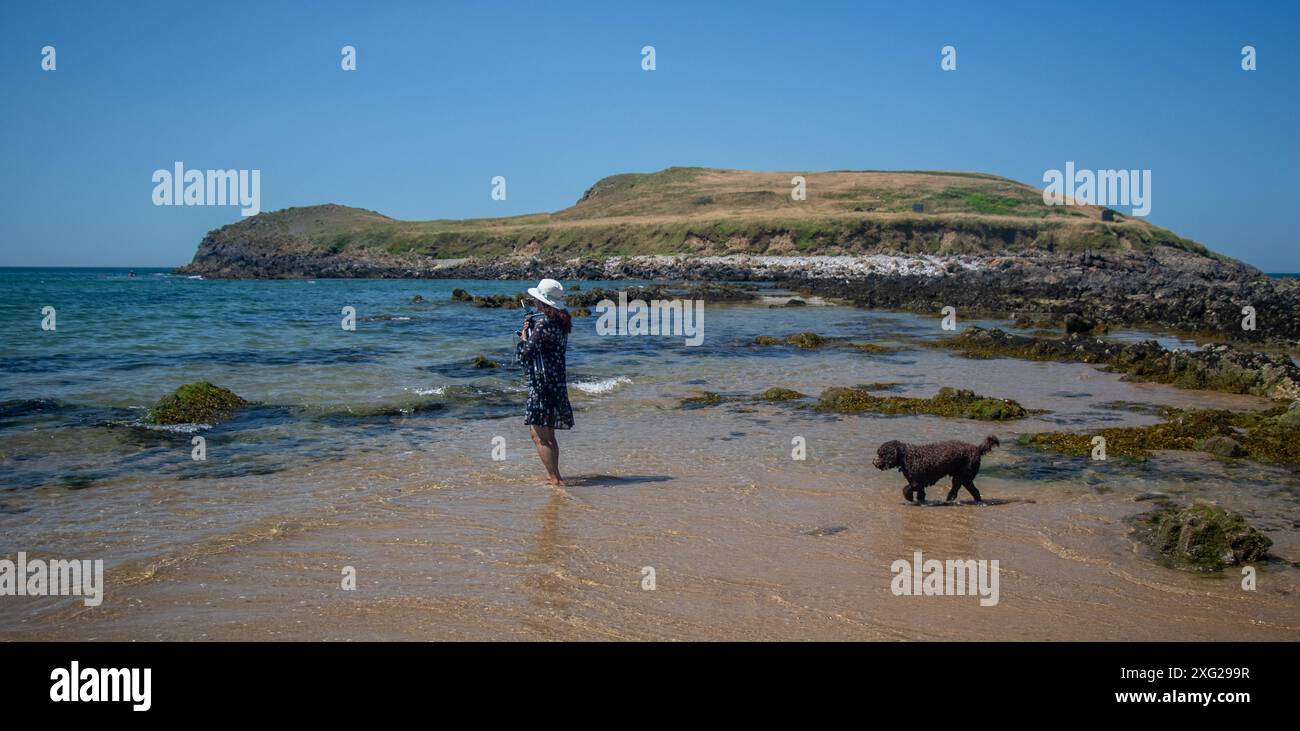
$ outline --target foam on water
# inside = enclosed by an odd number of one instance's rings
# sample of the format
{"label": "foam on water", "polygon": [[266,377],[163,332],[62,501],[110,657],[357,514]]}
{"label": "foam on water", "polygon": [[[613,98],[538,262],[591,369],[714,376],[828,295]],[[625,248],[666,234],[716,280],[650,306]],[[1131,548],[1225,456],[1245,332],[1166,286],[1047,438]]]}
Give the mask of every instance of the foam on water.
{"label": "foam on water", "polygon": [[570,384],[570,386],[590,395],[599,395],[611,393],[620,386],[633,383],[632,379],[624,375],[615,377],[591,381],[580,381]]}

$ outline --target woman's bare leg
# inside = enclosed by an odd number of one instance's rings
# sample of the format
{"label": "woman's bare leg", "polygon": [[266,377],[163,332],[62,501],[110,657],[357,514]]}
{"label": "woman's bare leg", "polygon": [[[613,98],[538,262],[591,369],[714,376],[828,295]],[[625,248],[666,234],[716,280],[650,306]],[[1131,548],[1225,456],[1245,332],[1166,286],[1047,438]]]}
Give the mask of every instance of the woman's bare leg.
{"label": "woman's bare leg", "polygon": [[532,437],[543,465],[548,474],[548,481],[554,485],[563,485],[559,470],[559,448],[553,428],[537,425],[531,425],[530,429]]}

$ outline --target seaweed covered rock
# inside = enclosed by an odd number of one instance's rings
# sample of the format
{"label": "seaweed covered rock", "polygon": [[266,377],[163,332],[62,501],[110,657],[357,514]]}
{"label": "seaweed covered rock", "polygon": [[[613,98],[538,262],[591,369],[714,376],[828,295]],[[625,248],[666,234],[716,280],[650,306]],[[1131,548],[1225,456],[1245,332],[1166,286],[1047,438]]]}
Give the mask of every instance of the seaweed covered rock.
{"label": "seaweed covered rock", "polygon": [[955,349],[970,357],[1010,357],[1032,360],[1088,363],[1105,365],[1109,371],[1123,374],[1125,380],[1166,383],[1179,388],[1208,390],[1261,396],[1278,400],[1294,401],[1300,397],[1300,367],[1283,354],[1248,351],[1228,345],[1208,345],[1198,350],[1169,350],[1152,341],[1125,344],[1076,333],[1063,338],[1039,338],[1010,334],[998,329],[970,327],[957,336],[938,341],[937,345]]}
{"label": "seaweed covered rock", "polygon": [[161,425],[169,425],[190,423],[197,424],[215,424],[230,418],[238,408],[250,403],[229,390],[206,382],[198,382],[180,386],[171,394],[162,397],[146,415],[146,420],[151,423]]}
{"label": "seaweed covered rock", "polygon": [[706,391],[701,391],[698,395],[682,399],[679,406],[683,409],[695,409],[713,406],[723,403],[726,399],[718,393]]}
{"label": "seaweed covered rock", "polygon": [[1167,408],[1161,412],[1167,421],[1158,424],[1133,427],[1112,427],[1089,433],[1047,432],[1022,435],[1020,442],[1076,456],[1088,456],[1093,448],[1092,440],[1096,435],[1105,438],[1107,455],[1142,460],[1157,450],[1203,451],[1226,457],[1247,457],[1258,461],[1289,465],[1300,465],[1300,425],[1292,425],[1285,420],[1289,411],[1276,407],[1268,410],[1239,412],[1211,409],[1182,410]]}
{"label": "seaweed covered rock", "polygon": [[1252,562],[1262,559],[1272,545],[1272,540],[1253,527],[1239,514],[1209,504],[1199,504],[1186,507],[1166,507],[1136,517],[1139,535],[1166,559],[1179,567],[1199,571],[1218,571],[1227,566]]}
{"label": "seaweed covered rock", "polygon": [[944,387],[933,398],[913,398],[898,396],[878,396],[871,393],[872,389],[864,387],[832,387],[823,391],[816,406],[816,410],[840,413],[853,413],[872,412],[888,414],[924,414],[983,420],[1012,420],[1024,417],[1030,413],[1016,401],[982,396],[971,391]]}
{"label": "seaweed covered rock", "polygon": [[1164,350],[1155,356],[1121,360],[1111,369],[1123,372],[1128,380],[1152,381],[1171,384],[1180,388],[1212,390],[1261,396],[1277,400],[1293,401],[1300,398],[1300,367],[1283,354],[1246,351],[1227,344],[1205,346],[1198,351]]}
{"label": "seaweed covered rock", "polygon": [[1246,450],[1235,438],[1228,436],[1212,436],[1203,440],[1197,445],[1200,450],[1223,458],[1239,458],[1248,455]]}
{"label": "seaweed covered rock", "polygon": [[1087,457],[1093,450],[1093,437],[1100,436],[1105,439],[1106,450],[1108,457],[1123,457],[1140,460],[1146,458],[1155,450],[1194,450],[1208,438],[1218,436],[1231,437],[1236,434],[1234,427],[1234,413],[1222,410],[1186,410],[1166,409],[1163,413],[1167,421],[1155,425],[1132,427],[1112,427],[1089,433],[1047,432],[1024,435],[1021,440],[1023,444],[1039,446],[1070,455]]}
{"label": "seaweed covered rock", "polygon": [[1085,334],[1092,333],[1098,326],[1097,322],[1084,317],[1076,313],[1068,313],[1063,320],[1064,328],[1067,334]]}
{"label": "seaweed covered rock", "polygon": [[805,395],[794,390],[780,387],[772,387],[759,394],[756,398],[760,400],[776,402],[795,400],[805,398]]}
{"label": "seaweed covered rock", "polygon": [[498,368],[499,364],[492,360],[482,355],[477,355],[471,363],[472,367],[479,369],[489,369]]}
{"label": "seaweed covered rock", "polygon": [[827,339],[814,332],[808,331],[789,335],[783,339],[786,344],[805,349],[815,349],[827,343]]}
{"label": "seaweed covered rock", "polygon": [[1300,401],[1294,401],[1286,411],[1276,417],[1276,421],[1280,426],[1296,428],[1300,428]]}
{"label": "seaweed covered rock", "polygon": [[806,349],[815,349],[829,343],[830,339],[810,331],[787,335],[781,339],[766,335],[760,335],[755,338],[754,343],[760,345],[776,345],[783,344]]}
{"label": "seaweed covered rock", "polygon": [[847,344],[857,352],[883,354],[900,352],[900,348],[868,342],[856,342]]}
{"label": "seaweed covered rock", "polygon": [[461,288],[454,288],[450,296],[451,301],[469,303],[477,307],[492,308],[517,309],[521,308],[521,300],[529,300],[530,296],[525,292],[508,295],[474,295]]}

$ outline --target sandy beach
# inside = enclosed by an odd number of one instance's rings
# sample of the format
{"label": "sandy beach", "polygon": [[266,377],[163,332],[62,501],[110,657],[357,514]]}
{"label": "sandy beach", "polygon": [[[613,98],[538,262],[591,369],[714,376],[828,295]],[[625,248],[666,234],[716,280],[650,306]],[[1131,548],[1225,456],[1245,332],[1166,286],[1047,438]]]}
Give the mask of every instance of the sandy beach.
{"label": "sandy beach", "polygon": [[[518,372],[466,376],[446,365],[415,371],[411,362],[454,363],[500,338],[489,334],[447,350],[411,346],[353,365],[255,364],[224,370],[226,384],[260,403],[316,403],[290,416],[261,412],[208,433],[209,464],[188,466],[189,435],[146,433],[108,421],[51,432],[105,456],[88,486],[31,485],[2,493],[3,554],[105,559],[105,602],[93,609],[70,597],[9,597],[0,602],[0,639],[134,640],[907,640],[1300,640],[1300,528],[1300,499],[1294,474],[1285,469],[1185,452],[1164,452],[1143,463],[1068,458],[1015,444],[1013,433],[1156,422],[1154,415],[1109,406],[1118,402],[1243,409],[1267,407],[1263,399],[1128,382],[1088,365],[971,359],[915,344],[938,333],[931,318],[832,306],[781,310],[752,305],[711,308],[707,346],[696,349],[647,341],[619,351],[592,333],[574,336],[576,429],[560,436],[569,484],[559,491],[546,486],[508,390]],[[1276,560],[1259,566],[1256,590],[1244,591],[1236,569],[1206,576],[1164,566],[1137,540],[1127,519],[1150,508],[1153,491],[1184,502],[1209,501],[1242,513],[1271,537]],[[681,399],[703,390],[748,395],[776,385],[814,394],[829,386],[896,381],[902,394],[929,395],[942,385],[968,385],[1048,412],[1010,424],[935,417],[824,414],[794,405],[736,401],[699,409],[681,409]],[[987,457],[978,483],[988,503],[914,507],[902,502],[900,475],[871,468],[875,447],[883,441],[979,440],[993,432],[1004,444]],[[977,596],[897,596],[891,591],[892,563],[917,551],[927,558],[999,560],[1001,575],[997,605],[981,606]],[[811,329],[900,345],[895,354],[755,349],[753,334]],[[413,327],[502,315],[442,302],[435,313],[373,322],[409,344]],[[363,413],[357,406],[327,406],[332,401],[439,400],[469,383],[481,393],[460,406]],[[12,427],[4,436],[9,455],[48,445],[50,438]],[[338,392],[351,369],[364,369],[386,396]],[[377,283],[379,297],[394,303],[429,283]],[[118,395],[126,402],[144,401],[156,373]],[[43,479],[10,460],[7,479]],[[400,383],[377,383],[376,372],[407,372]],[[307,282],[224,285],[309,289]],[[491,459],[495,436],[505,438],[505,460]],[[796,436],[806,441],[806,460],[791,459]],[[342,588],[348,566],[355,570],[355,590]]]}

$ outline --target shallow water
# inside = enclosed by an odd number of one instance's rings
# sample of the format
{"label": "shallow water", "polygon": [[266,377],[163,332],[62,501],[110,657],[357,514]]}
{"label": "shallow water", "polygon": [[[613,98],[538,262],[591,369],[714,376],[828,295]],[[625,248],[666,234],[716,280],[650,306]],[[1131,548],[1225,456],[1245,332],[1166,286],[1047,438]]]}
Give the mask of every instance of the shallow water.
{"label": "shallow water", "polygon": [[[1300,480],[1288,470],[1171,452],[1141,464],[1060,458],[1013,445],[1015,432],[1154,423],[1153,405],[1262,408],[1263,400],[1127,382],[1086,365],[967,359],[920,345],[943,334],[938,319],[841,307],[709,306],[702,346],[686,348],[681,337],[600,337],[592,319],[578,319],[569,349],[577,429],[560,435],[570,485],[558,492],[544,486],[519,412],[525,393],[510,356],[521,313],[449,302],[453,286],[485,294],[520,292],[525,282],[355,281],[223,282],[108,270],[0,270],[6,321],[31,324],[3,332],[0,433],[0,554],[105,560],[108,570],[105,604],[91,610],[74,598],[0,597],[0,638],[594,639],[1290,639],[1300,637],[1299,571],[1285,562],[1300,560]],[[1272,537],[1278,561],[1260,565],[1257,591],[1244,591],[1235,572],[1203,577],[1161,566],[1132,538],[1125,519],[1152,506],[1135,498],[1151,491],[1241,510]],[[814,395],[827,386],[894,381],[896,393],[927,396],[950,384],[1051,412],[1007,425],[938,418],[822,415],[799,404],[734,403],[683,411],[678,400],[702,390],[745,396],[778,385]],[[875,446],[886,440],[980,439],[992,431],[1004,445],[986,458],[978,483],[990,505],[909,507],[901,499],[900,475],[870,468]],[[975,597],[894,597],[889,566],[917,550],[927,558],[1000,560],[1000,603],[982,608]],[[260,403],[218,427],[160,431],[139,425],[144,409],[178,384],[208,379]],[[905,347],[885,356],[832,347],[811,351],[750,345],[755,335],[805,331]],[[58,331],[39,329],[44,304],[58,308]],[[190,460],[191,437],[207,439],[207,462]],[[357,331],[341,330],[341,308],[357,308]],[[480,353],[507,366],[485,370],[468,367]],[[357,590],[339,588],[344,566],[356,568]],[[807,460],[791,459],[793,438],[806,440]],[[656,589],[642,589],[643,567],[654,568]],[[505,460],[492,460],[495,437],[505,438]]]}

